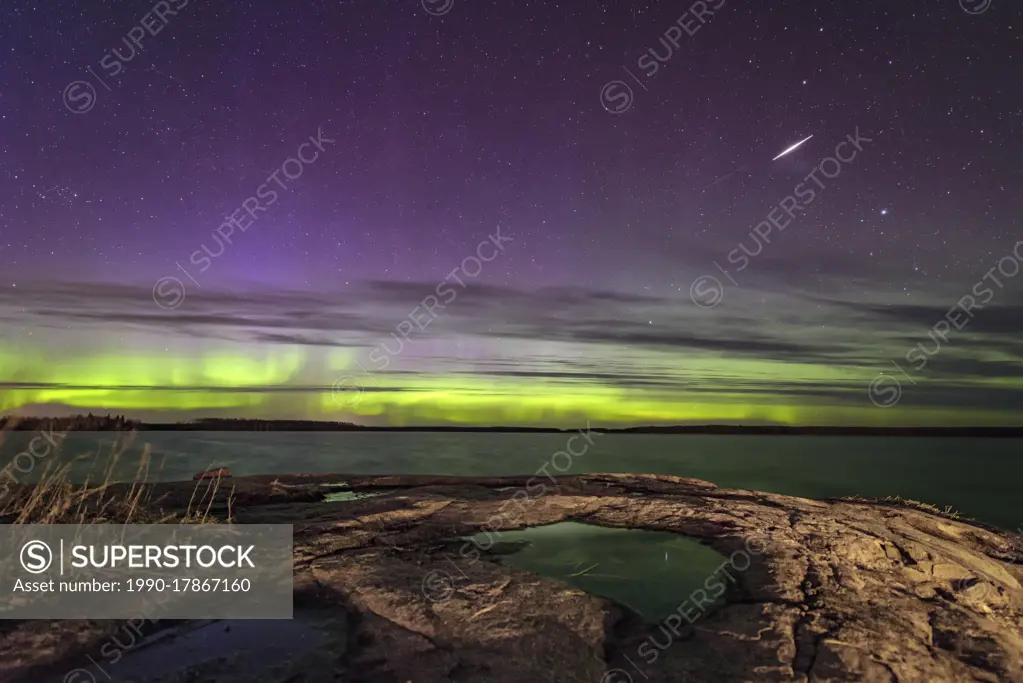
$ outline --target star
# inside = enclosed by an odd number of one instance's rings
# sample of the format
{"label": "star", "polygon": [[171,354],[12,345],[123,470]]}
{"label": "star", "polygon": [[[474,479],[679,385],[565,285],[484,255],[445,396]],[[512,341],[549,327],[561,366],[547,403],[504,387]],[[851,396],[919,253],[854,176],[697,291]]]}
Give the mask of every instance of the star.
{"label": "star", "polygon": [[[946,50],[933,51],[933,25],[908,3],[887,3],[885,20],[867,21],[835,3],[769,3],[757,13],[692,11],[669,30],[637,3],[606,3],[582,25],[572,3],[537,3],[537,16],[524,17],[510,4],[432,0],[378,4],[353,27],[349,0],[282,13],[268,0],[251,3],[261,20],[238,26],[251,51],[206,38],[196,4],[179,0],[180,13],[151,30],[127,3],[86,3],[74,19],[58,11],[14,14],[20,25],[2,52],[25,77],[11,82],[12,97],[27,99],[43,86],[50,103],[45,116],[0,102],[0,180],[0,411],[134,413],[164,422],[210,416],[349,420],[376,425],[462,424],[580,427],[583,419],[623,426],[686,423],[898,425],[1023,423],[1023,416],[991,398],[1023,398],[1014,341],[992,329],[969,329],[978,339],[955,350],[968,377],[919,365],[934,341],[916,321],[969,319],[948,309],[994,266],[973,294],[998,286],[1018,239],[1018,204],[1008,189],[1019,180],[1023,97],[1004,70],[984,69],[983,55],[1015,55],[1019,33],[993,9],[975,18],[948,0]],[[892,383],[870,384],[889,357],[927,370],[927,393],[905,381],[897,408]],[[146,32],[136,50],[107,30],[98,42],[65,40],[73,29],[100,31],[107,24]],[[42,84],[31,58],[40,45],[66,70]],[[510,23],[542,26],[525,47],[506,40]],[[318,94],[283,109],[276,94],[297,87]],[[468,37],[487,47],[468,59],[450,43]],[[704,69],[692,80],[685,56],[698,54]],[[148,59],[171,48],[190,55],[184,60]],[[579,36],[580,55],[566,48],[564,35]],[[296,35],[309,42],[306,50],[287,50]],[[930,55],[894,66],[906,52]]]}

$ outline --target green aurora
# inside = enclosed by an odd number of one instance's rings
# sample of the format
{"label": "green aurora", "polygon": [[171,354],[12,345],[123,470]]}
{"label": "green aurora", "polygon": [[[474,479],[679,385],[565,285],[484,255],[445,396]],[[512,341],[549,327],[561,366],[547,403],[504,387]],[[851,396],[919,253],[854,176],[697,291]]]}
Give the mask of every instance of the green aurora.
{"label": "green aurora", "polygon": [[[648,374],[655,368],[664,388],[625,387],[585,377],[523,378],[476,372],[367,371],[359,364],[353,350],[317,354],[308,346],[273,347],[255,351],[227,350],[190,355],[111,352],[54,360],[41,350],[0,353],[2,376],[20,378],[0,392],[0,411],[38,413],[41,408],[65,407],[76,411],[111,411],[133,415],[158,415],[170,421],[206,416],[319,419],[402,426],[427,424],[564,426],[589,422],[597,426],[690,423],[721,423],[803,425],[1023,425],[1018,411],[901,406],[896,410],[879,409],[868,401],[863,371],[841,366],[705,356],[688,357],[684,367],[671,372],[672,353],[645,351],[643,364]],[[796,385],[805,388],[848,387],[847,391],[827,400],[797,400],[800,394],[771,393],[764,388]],[[972,380],[974,389],[1020,388],[1004,379]],[[926,391],[926,379],[912,389]]]}
{"label": "green aurora", "polygon": [[[1023,426],[1023,345],[1012,331],[1018,307],[990,308],[939,345],[929,328],[944,316],[953,293],[933,291],[930,300],[907,304],[871,293],[872,305],[856,299],[768,295],[751,287],[728,292],[729,300],[713,310],[699,309],[684,297],[569,288],[528,291],[493,285],[469,287],[423,328],[412,326],[410,310],[433,287],[423,283],[367,283],[336,294],[289,291],[203,291],[172,312],[154,306],[148,290],[132,285],[92,285],[83,299],[83,286],[47,283],[0,292],[0,318],[6,320],[0,338],[0,413],[52,415],[113,412],[152,422],[186,421],[202,417],[329,420],[384,426],[437,425],[574,427],[588,423],[600,427],[682,424],[747,424],[865,426]],[[926,351],[925,364],[912,363]]]}

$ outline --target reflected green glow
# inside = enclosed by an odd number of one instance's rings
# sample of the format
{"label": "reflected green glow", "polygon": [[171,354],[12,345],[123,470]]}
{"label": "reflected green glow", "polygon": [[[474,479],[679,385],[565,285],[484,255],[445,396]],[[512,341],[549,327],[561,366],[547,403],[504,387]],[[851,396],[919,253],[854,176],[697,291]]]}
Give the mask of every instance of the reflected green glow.
{"label": "reflected green glow", "polygon": [[704,588],[707,577],[720,570],[727,558],[701,543],[668,532],[605,528],[572,522],[563,522],[554,525],[494,533],[484,532],[473,537],[477,546],[488,548],[495,543],[515,544],[518,551],[499,556],[502,563],[571,584],[587,592],[605,596],[629,606],[653,624],[660,622],[677,609],[695,589]]}

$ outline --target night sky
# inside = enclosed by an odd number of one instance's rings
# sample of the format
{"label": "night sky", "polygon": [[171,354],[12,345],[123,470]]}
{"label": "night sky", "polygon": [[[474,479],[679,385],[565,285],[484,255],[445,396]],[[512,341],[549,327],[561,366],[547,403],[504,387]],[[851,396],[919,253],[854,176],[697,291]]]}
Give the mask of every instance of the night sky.
{"label": "night sky", "polygon": [[1023,424],[1023,114],[1021,5],[1010,0],[700,2],[487,0],[111,1],[50,3],[10,0],[0,13],[0,411],[42,414],[95,411],[166,420],[211,416],[330,419],[379,424],[629,425],[697,422],[864,425]]}

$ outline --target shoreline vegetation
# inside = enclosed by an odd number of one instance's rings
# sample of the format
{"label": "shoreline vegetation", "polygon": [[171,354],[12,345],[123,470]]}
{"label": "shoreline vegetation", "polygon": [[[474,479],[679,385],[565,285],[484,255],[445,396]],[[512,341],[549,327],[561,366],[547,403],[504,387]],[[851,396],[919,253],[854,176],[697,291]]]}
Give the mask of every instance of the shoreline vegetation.
{"label": "shoreline vegetation", "polygon": [[[144,448],[131,481],[118,481],[113,477],[118,464],[128,445],[120,438],[100,452],[78,456],[75,461],[92,456],[99,467],[83,482],[73,482],[69,474],[74,462],[49,461],[44,465],[38,482],[22,482],[11,476],[11,465],[6,466],[1,473],[9,476],[0,489],[0,524],[160,524],[164,523],[197,524],[231,522],[232,490],[227,490],[227,507],[217,516],[210,515],[213,498],[224,492],[221,485],[234,480],[225,469],[209,471],[202,479],[184,483],[191,490],[186,505],[179,501],[169,511],[164,509],[163,500],[154,494],[159,488],[150,475],[162,466],[151,457],[148,447]],[[1,437],[8,430],[0,430]]]}
{"label": "shoreline vegetation", "polygon": [[[0,430],[19,431],[56,430],[61,431],[246,431],[321,432],[433,432],[456,433],[571,433],[577,428],[528,427],[520,426],[463,426],[441,425],[400,426],[368,426],[345,422],[301,420],[274,420],[231,418],[206,418],[174,423],[151,423],[127,419],[122,415],[95,416],[91,414],[62,417],[0,417]],[[979,427],[963,426],[941,427],[878,427],[751,425],[707,424],[701,425],[644,426],[625,428],[588,428],[593,432],[607,434],[741,435],[760,436],[845,436],[1023,438],[1023,427]]]}

